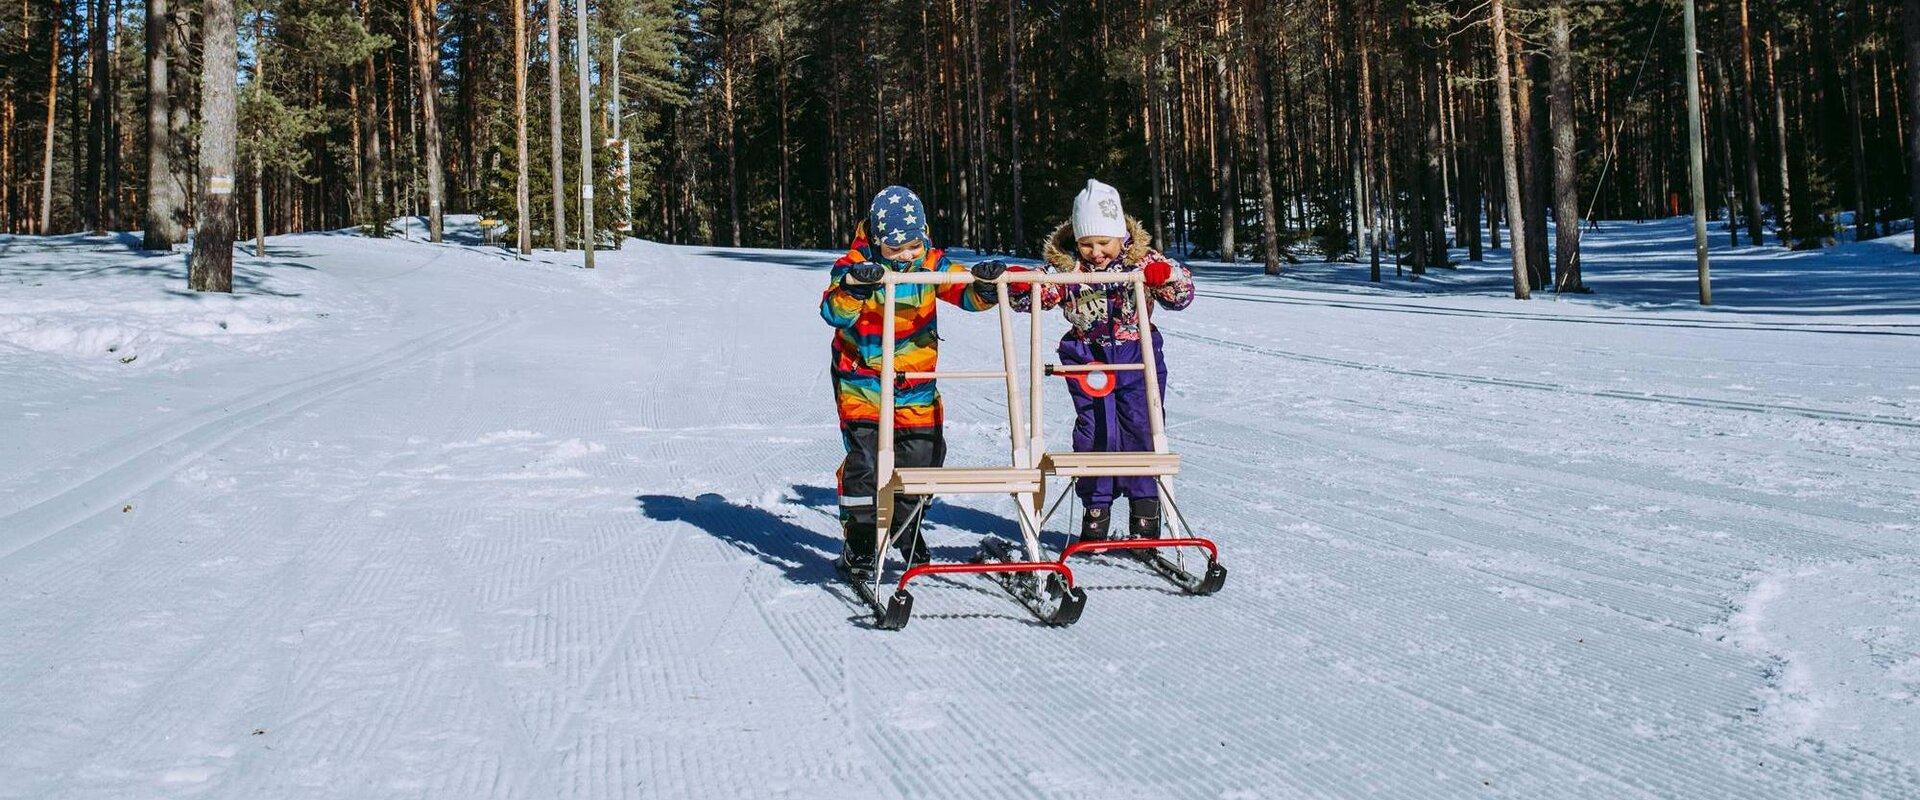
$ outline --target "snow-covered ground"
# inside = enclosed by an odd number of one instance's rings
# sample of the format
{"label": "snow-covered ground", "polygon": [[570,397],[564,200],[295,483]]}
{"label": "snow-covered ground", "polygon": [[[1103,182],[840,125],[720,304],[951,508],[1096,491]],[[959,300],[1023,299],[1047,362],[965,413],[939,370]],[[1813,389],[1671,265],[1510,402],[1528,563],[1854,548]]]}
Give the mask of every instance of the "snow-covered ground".
{"label": "snow-covered ground", "polygon": [[[1810,254],[1716,250],[1716,309],[1696,308],[1686,222],[1611,223],[1589,239],[1589,297],[1504,300],[1502,261],[1373,288],[1357,266],[1307,265],[1276,281],[1243,266],[1201,265],[1202,297],[1187,313],[1164,315],[1183,503],[1233,572],[1219,596],[1181,597],[1144,572],[1109,562],[1077,569],[1092,598],[1078,626],[1049,630],[975,578],[926,582],[906,631],[875,632],[832,577],[835,433],[817,298],[831,254],[630,244],[588,272],[549,252],[527,262],[463,238],[450,245],[327,234],[274,237],[264,258],[241,256],[235,297],[188,295],[180,256],[141,254],[123,237],[0,238],[0,798],[741,797],[1280,797],[1920,797],[1920,267],[1906,236]],[[955,464],[1004,458],[1004,412],[991,386],[947,386]],[[1002,504],[945,502],[930,515],[937,556],[963,558],[981,535],[1010,535]],[[942,312],[946,367],[994,363],[993,316]],[[1065,441],[1064,392],[1050,386],[1049,431]]]}

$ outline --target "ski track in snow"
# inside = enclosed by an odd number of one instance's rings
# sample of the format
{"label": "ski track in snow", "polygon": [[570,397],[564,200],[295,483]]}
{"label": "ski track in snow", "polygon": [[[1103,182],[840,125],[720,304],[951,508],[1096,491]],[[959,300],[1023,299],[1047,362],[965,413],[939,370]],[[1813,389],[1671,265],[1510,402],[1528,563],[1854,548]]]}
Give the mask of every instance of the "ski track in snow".
{"label": "ski track in snow", "polygon": [[[1,344],[0,443],[0,797],[572,798],[707,797],[1247,798],[1258,797],[1920,797],[1915,521],[1920,515],[1920,322],[1897,293],[1819,320],[1764,303],[1736,313],[1534,302],[1253,278],[1201,264],[1201,302],[1167,316],[1171,437],[1185,457],[1181,506],[1233,571],[1222,594],[1191,599],[1124,558],[1075,564],[1091,600],[1076,627],[1048,630],[980,577],[917,583],[915,621],[897,634],[873,630],[827,563],[838,547],[831,474],[839,456],[817,300],[829,255],[630,243],[586,273],[552,252],[525,259],[482,246],[459,218],[447,245],[322,234],[275,237],[266,258],[240,258],[242,294],[226,306],[166,294],[180,267],[96,237],[0,238],[0,318],[111,332],[126,349],[89,355],[96,337]],[[997,390],[963,382],[946,388],[952,464],[1005,458],[1005,420]],[[955,498],[928,516],[936,558],[963,559],[982,535],[1013,535],[1004,500]],[[992,314],[941,316],[948,368],[997,363]],[[276,319],[273,331],[181,324],[164,309],[188,302],[182,318]],[[1596,255],[1626,249],[1660,223],[1590,235]],[[1045,421],[1057,445],[1069,432],[1065,390],[1049,384]],[[1769,265],[1752,247],[1715,269],[1742,299],[1742,268]],[[1608,263],[1597,255],[1587,274],[1607,300]],[[1683,239],[1670,236],[1675,273],[1692,271]]]}

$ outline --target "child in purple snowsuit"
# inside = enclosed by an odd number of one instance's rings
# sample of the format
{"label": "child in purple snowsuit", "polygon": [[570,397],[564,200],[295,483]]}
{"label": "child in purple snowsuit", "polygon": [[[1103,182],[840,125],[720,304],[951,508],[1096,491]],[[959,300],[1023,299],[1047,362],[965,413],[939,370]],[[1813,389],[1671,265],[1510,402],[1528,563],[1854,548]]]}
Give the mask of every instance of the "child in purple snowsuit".
{"label": "child in purple snowsuit", "polygon": [[[1195,294],[1191,271],[1152,249],[1150,236],[1137,220],[1124,215],[1117,189],[1092,179],[1075,199],[1072,219],[1058,227],[1043,248],[1047,272],[1112,272],[1138,269],[1144,272],[1152,302],[1169,311],[1189,307]],[[1151,310],[1137,308],[1131,285],[1042,285],[1041,308],[1061,307],[1072,328],[1059,342],[1058,353],[1062,364],[1140,363],[1140,315]],[[1140,371],[1108,371],[1074,376],[1067,381],[1076,411],[1074,450],[1078,452],[1152,451],[1145,377]],[[1077,491],[1086,508],[1081,531],[1082,540],[1101,540],[1109,535],[1112,502],[1121,497],[1129,498],[1131,536],[1158,537],[1160,529],[1159,491],[1152,477],[1078,478]],[[1152,339],[1162,397],[1167,384],[1162,337],[1156,326]],[[1013,298],[1016,308],[1031,310],[1031,294],[1023,293]]]}

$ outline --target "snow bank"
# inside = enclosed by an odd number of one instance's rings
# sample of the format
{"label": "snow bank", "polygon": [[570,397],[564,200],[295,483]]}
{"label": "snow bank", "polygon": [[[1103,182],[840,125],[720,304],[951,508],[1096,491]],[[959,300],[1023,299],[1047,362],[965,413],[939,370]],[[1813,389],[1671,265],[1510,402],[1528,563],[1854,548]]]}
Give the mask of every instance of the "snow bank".
{"label": "snow bank", "polygon": [[1730,621],[1730,636],[1736,643],[1772,661],[1767,688],[1761,691],[1763,717],[1781,740],[1807,739],[1845,745],[1896,759],[1920,752],[1920,559],[1889,557],[1784,570],[1760,575]]}
{"label": "snow bank", "polygon": [[[33,358],[44,365],[82,369],[182,369],[202,353],[264,353],[283,338],[279,335],[299,331],[338,311],[338,291],[315,291],[324,279],[308,268],[276,261],[270,247],[268,259],[236,254],[234,294],[200,294],[186,290],[186,257],[182,254],[159,255],[105,242],[99,237],[56,237],[26,248],[15,238],[0,239],[0,357]],[[329,303],[319,295],[335,295]]]}

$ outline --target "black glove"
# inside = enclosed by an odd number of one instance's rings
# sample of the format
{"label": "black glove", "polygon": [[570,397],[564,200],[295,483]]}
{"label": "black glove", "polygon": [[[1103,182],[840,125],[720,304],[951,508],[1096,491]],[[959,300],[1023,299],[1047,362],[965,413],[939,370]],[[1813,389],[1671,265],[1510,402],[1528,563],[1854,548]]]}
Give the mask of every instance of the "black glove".
{"label": "black glove", "polygon": [[1006,269],[1005,263],[998,260],[988,260],[976,263],[970,267],[970,271],[976,280],[973,284],[974,291],[989,300],[998,301],[997,284],[991,282],[1003,274]]}
{"label": "black glove", "polygon": [[863,262],[851,266],[843,278],[842,287],[848,294],[858,299],[864,299],[870,296],[880,287],[886,271],[883,266],[869,262]]}
{"label": "black glove", "polygon": [[997,260],[988,260],[973,264],[970,269],[971,274],[979,281],[993,281],[1000,277],[1005,271],[1007,266],[1004,262]]}

